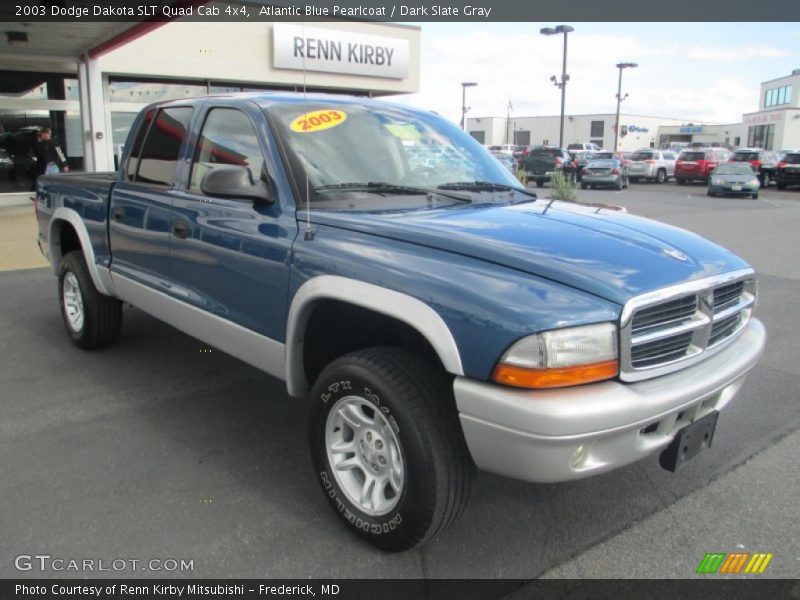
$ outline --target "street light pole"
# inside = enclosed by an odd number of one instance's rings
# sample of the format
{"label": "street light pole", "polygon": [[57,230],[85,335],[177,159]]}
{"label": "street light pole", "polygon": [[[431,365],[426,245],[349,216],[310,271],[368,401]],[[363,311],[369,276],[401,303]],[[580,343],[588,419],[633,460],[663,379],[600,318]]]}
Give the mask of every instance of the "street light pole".
{"label": "street light pole", "polygon": [[569,77],[566,72],[567,56],[567,46],[568,48],[567,37],[568,33],[573,32],[575,28],[565,25],[559,25],[554,28],[544,28],[540,29],[540,33],[544,35],[553,35],[563,33],[564,38],[563,43],[562,69],[561,80],[559,83],[554,75],[550,78],[556,86],[561,89],[560,133],[559,134],[559,147],[564,147],[564,128],[565,106],[565,95],[566,87]]}
{"label": "street light pole", "polygon": [[618,153],[618,144],[620,125],[619,126],[620,111],[620,107],[622,99],[621,89],[622,73],[623,69],[628,68],[635,68],[639,65],[636,63],[619,63],[616,65],[619,70],[618,89],[617,96],[617,104],[616,113],[615,128],[614,153]]}
{"label": "street light pole", "polygon": [[468,110],[466,106],[466,87],[473,87],[479,85],[475,82],[461,82],[462,90],[462,109],[461,126],[462,130],[466,131],[466,114]]}

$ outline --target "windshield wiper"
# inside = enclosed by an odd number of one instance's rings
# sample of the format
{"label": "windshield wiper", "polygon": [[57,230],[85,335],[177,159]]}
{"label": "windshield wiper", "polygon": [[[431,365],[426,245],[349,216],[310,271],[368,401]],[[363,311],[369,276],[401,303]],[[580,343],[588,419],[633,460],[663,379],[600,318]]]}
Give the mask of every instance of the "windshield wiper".
{"label": "windshield wiper", "polygon": [[342,183],[319,186],[314,188],[314,192],[339,191],[362,191],[378,193],[389,192],[394,193],[417,194],[427,194],[430,192],[423,188],[393,184],[385,182],[351,182],[347,183]]}
{"label": "windshield wiper", "polygon": [[438,186],[438,189],[444,190],[474,191],[479,192],[512,191],[524,194],[532,197],[537,198],[536,193],[520,188],[513,187],[508,185],[486,181],[465,181],[463,182],[456,182],[446,183]]}
{"label": "windshield wiper", "polygon": [[361,191],[371,193],[387,193],[417,195],[427,195],[434,194],[466,202],[472,201],[467,197],[456,194],[448,193],[438,189],[432,189],[396,184],[385,182],[354,182],[349,183],[332,184],[315,187],[313,192],[320,193],[335,191]]}

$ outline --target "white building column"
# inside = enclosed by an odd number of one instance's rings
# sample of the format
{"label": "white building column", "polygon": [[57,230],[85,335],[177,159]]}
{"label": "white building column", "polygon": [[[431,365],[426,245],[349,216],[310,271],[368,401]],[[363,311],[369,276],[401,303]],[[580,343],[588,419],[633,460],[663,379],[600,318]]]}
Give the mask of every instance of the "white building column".
{"label": "white building column", "polygon": [[78,73],[79,81],[81,116],[85,163],[85,171],[113,171],[113,159],[110,120],[110,112],[106,107],[106,99],[107,77],[103,77],[98,60],[84,56],[80,58]]}

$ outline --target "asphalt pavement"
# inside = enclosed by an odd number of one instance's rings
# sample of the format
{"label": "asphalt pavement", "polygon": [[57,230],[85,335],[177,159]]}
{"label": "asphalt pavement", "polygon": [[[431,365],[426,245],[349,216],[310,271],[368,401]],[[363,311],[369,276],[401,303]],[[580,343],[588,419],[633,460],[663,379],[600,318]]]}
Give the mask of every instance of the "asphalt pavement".
{"label": "asphalt pavement", "polygon": [[[306,439],[306,403],[286,396],[284,384],[187,336],[133,308],[125,307],[122,337],[114,347],[94,352],[81,352],[67,339],[59,314],[55,279],[47,268],[0,272],[0,391],[0,470],[3,474],[3,506],[0,516],[0,577],[122,576],[145,577],[486,577],[531,579],[538,577],[690,577],[706,551],[732,552],[741,547],[775,555],[764,576],[798,577],[797,449],[800,420],[799,310],[800,306],[800,192],[763,192],[759,201],[705,197],[704,187],[634,184],[628,192],[580,191],[580,198],[622,205],[630,211],[699,232],[739,253],[759,271],[759,315],[770,334],[766,354],[735,400],[720,416],[713,446],[676,475],[660,469],[656,456],[609,474],[571,483],[534,485],[480,472],[467,511],[458,525],[424,547],[400,554],[379,552],[347,532],[327,506],[313,475]],[[17,556],[40,554],[63,559],[125,560],[125,569],[109,572],[17,570]],[[191,569],[165,572],[145,566],[150,559],[192,561]]]}

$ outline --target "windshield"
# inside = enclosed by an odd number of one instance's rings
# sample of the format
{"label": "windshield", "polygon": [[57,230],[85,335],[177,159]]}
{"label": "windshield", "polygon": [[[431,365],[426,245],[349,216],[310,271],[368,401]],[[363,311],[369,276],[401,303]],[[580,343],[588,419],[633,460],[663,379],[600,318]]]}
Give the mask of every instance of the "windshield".
{"label": "windshield", "polygon": [[752,169],[749,165],[745,164],[726,163],[721,165],[715,170],[714,175],[753,175],[754,173]]}
{"label": "windshield", "polygon": [[[307,170],[311,202],[322,203],[345,194],[362,209],[367,204],[380,206],[383,199],[395,193],[414,196],[415,187],[424,201],[424,191],[459,182],[490,182],[521,189],[519,182],[473,138],[455,125],[434,114],[408,110],[402,107],[368,102],[363,104],[335,101],[321,102],[315,99],[306,103],[278,104],[266,109],[277,129],[301,194],[305,196],[305,178]],[[395,191],[391,186],[404,188]]]}

